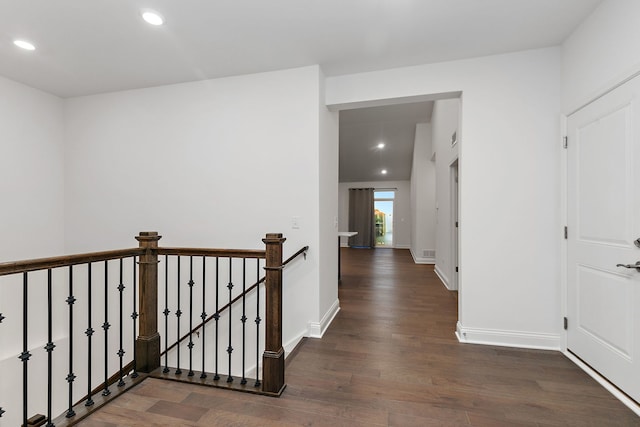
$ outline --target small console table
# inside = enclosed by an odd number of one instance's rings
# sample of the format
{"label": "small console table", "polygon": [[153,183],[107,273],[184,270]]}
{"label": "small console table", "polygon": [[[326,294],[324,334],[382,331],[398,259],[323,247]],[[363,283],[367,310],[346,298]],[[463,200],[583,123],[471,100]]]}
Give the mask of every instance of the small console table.
{"label": "small console table", "polygon": [[358,234],[358,232],[348,231],[339,231],[338,234],[338,278],[340,281],[341,277],[341,237],[345,237],[349,238]]}

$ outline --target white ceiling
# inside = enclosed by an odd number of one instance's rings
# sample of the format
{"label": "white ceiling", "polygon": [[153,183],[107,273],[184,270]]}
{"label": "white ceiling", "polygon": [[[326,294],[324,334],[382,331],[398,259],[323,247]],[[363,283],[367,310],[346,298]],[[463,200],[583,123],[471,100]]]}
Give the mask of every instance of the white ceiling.
{"label": "white ceiling", "polygon": [[[339,123],[339,182],[345,182],[385,181],[410,180],[416,124],[430,122],[433,106],[433,101],[427,102],[365,108],[341,111]],[[381,142],[386,146],[380,149],[376,146]],[[381,174],[382,169],[388,170],[386,175]]]}
{"label": "white ceiling", "polygon": [[[319,63],[327,75],[334,75],[486,55],[560,44],[601,0],[214,0],[45,0],[0,0],[0,75],[63,97],[68,97],[310,65]],[[153,8],[165,16],[167,25],[157,28],[149,26],[140,19],[141,8]],[[14,38],[29,39],[39,48],[34,52],[21,51],[11,43]]]}
{"label": "white ceiling", "polygon": [[[62,97],[71,97],[318,64],[328,76],[503,53],[560,44],[602,0],[183,0],[0,0],[0,75]],[[430,115],[430,103],[425,105],[341,112],[340,157],[340,181],[409,179],[414,129],[417,112]],[[166,19],[166,25],[154,28],[141,20],[141,10],[149,8],[159,11]],[[22,51],[11,43],[16,38],[28,39],[38,47],[34,52]],[[383,134],[388,141],[387,149],[382,152],[370,151],[371,143],[379,138],[377,132]],[[378,174],[381,166],[390,170],[386,178]]]}

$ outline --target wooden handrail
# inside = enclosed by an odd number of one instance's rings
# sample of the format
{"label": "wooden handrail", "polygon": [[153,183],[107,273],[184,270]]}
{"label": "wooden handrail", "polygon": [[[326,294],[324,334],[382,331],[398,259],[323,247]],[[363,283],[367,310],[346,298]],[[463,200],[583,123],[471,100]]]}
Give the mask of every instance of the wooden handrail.
{"label": "wooden handrail", "polygon": [[[194,332],[200,329],[200,328],[214,319],[215,313],[211,315],[192,329],[191,332],[186,333],[175,342],[163,351],[161,352],[161,356],[165,355],[169,351],[176,347],[181,342],[190,336]],[[218,310],[217,313],[219,315],[252,291],[267,279],[264,277],[255,283]],[[283,262],[283,266],[285,266],[290,262],[302,254],[306,254],[310,246],[305,246]]]}
{"label": "wooden handrail", "polygon": [[265,258],[266,252],[265,250],[250,250],[228,249],[196,248],[161,247],[158,247],[158,255],[192,256],[222,257],[239,258]]}
{"label": "wooden handrail", "polygon": [[282,263],[283,266],[285,266],[300,255],[303,253],[306,260],[306,253],[309,249],[309,246],[305,246],[299,250]]}
{"label": "wooden handrail", "polygon": [[102,261],[143,255],[146,251],[141,248],[132,248],[128,249],[123,249],[79,254],[29,260],[0,263],[0,276],[48,269],[68,266]]}
{"label": "wooden handrail", "polygon": [[[73,265],[83,264],[143,255],[146,251],[141,248],[128,248],[122,249],[76,254],[52,257],[0,263],[0,276],[63,267]],[[162,255],[199,256],[211,256],[239,258],[265,258],[265,250],[210,249],[212,248],[188,248],[162,247],[157,249],[157,254]],[[285,264],[300,254],[308,250],[308,247],[304,247],[283,264]]]}

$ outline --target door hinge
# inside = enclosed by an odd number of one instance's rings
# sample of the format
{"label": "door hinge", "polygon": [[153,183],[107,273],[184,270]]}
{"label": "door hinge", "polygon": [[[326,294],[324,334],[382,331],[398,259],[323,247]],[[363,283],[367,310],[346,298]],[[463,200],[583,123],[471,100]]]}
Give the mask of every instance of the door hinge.
{"label": "door hinge", "polygon": [[564,136],[563,139],[563,148],[566,149],[568,148],[568,136]]}
{"label": "door hinge", "polygon": [[455,222],[455,227],[458,228],[459,224],[458,226],[458,221]]}
{"label": "door hinge", "polygon": [[568,228],[566,225],[564,228],[564,239],[568,239]]}
{"label": "door hinge", "polygon": [[459,270],[458,266],[455,267],[455,272],[458,272]]}
{"label": "door hinge", "polygon": [[563,321],[564,330],[567,330],[568,328],[568,319],[569,318],[565,317],[564,316]]}

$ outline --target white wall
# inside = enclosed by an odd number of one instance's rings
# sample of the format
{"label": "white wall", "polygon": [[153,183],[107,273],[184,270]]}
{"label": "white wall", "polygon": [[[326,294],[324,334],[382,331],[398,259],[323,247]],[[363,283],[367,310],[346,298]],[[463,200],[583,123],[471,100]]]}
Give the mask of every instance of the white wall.
{"label": "white wall", "polygon": [[462,91],[462,114],[460,157],[460,283],[461,299],[459,332],[462,340],[510,345],[559,348],[560,319],[559,286],[560,209],[559,182],[559,136],[561,57],[561,48],[548,48],[502,55],[327,78],[327,103],[334,108],[355,103],[450,92]]}
{"label": "white wall", "polygon": [[56,97],[1,77],[0,78],[0,136],[2,143],[2,154],[0,158],[0,193],[4,199],[0,214],[0,262],[55,255],[63,253],[64,232],[63,177],[63,141],[62,100]]}
{"label": "white wall", "polygon": [[434,257],[425,255],[425,251],[434,251],[436,247],[435,231],[436,221],[435,196],[436,179],[435,172],[435,163],[431,161],[432,145],[431,124],[426,123],[416,125],[410,184],[411,228],[411,241],[410,248],[414,261],[418,263],[435,263]]}
{"label": "white wall", "polygon": [[563,108],[565,113],[571,112],[605,90],[640,70],[640,3],[636,0],[604,0],[594,11],[573,33],[563,44]]}
{"label": "white wall", "polygon": [[[320,321],[319,284],[322,247],[319,235],[320,193],[331,195],[329,173],[320,180],[319,160],[320,80],[319,66],[68,99],[65,104],[66,143],[65,162],[66,249],[80,251],[135,246],[134,236],[141,230],[157,230],[164,236],[159,244],[166,246],[263,248],[261,240],[267,232],[281,232],[286,236],[284,258],[307,244],[311,248],[306,261],[301,258],[285,270],[284,315],[284,344],[294,344],[301,336],[309,333],[309,323]],[[292,229],[293,216],[299,217],[300,229]],[[338,286],[336,282],[324,281],[323,287]]]}
{"label": "white wall", "polygon": [[[2,152],[0,156],[0,192],[3,202],[0,211],[0,262],[59,255],[64,252],[63,124],[62,115],[62,100],[56,97],[0,77],[0,137]],[[0,425],[20,425],[22,404],[21,381],[22,364],[17,357],[22,351],[22,276],[0,277],[0,312],[5,318],[0,325],[0,366],[4,376],[0,384],[0,404],[7,412],[3,417]],[[37,285],[31,273],[29,289],[29,350],[36,349],[40,352],[39,358],[34,356],[30,364],[31,375],[42,371],[46,365],[42,357],[44,346],[46,342],[46,287]],[[39,388],[32,382],[32,403],[45,401],[46,389]],[[54,334],[56,340],[60,338],[64,314],[57,312],[54,316]],[[64,296],[56,290],[53,298],[63,301]],[[39,405],[38,411],[46,410],[46,405]]]}
{"label": "white wall", "polygon": [[[459,121],[460,99],[455,99],[435,101],[431,122],[432,127],[436,169],[436,203],[437,207],[436,232],[436,272],[448,289],[456,289],[457,285],[454,278],[455,272],[455,262],[453,258],[453,226],[451,175],[451,164],[458,159],[461,135],[458,129]],[[458,142],[452,146],[451,141],[453,132],[457,132]]]}
{"label": "white wall", "polygon": [[[396,194],[393,230],[396,248],[410,248],[411,236],[410,184],[410,181],[370,181],[366,182],[343,182],[339,183],[339,227],[340,231],[348,231],[349,192],[349,188],[373,188],[380,189],[397,188]],[[341,246],[347,246],[347,238],[341,237]]]}

